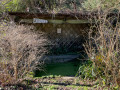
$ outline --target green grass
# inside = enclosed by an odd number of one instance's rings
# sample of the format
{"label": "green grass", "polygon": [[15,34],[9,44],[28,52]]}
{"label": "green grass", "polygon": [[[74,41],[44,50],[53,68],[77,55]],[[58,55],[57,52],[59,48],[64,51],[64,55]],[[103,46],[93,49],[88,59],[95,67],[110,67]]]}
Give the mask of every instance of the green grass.
{"label": "green grass", "polygon": [[50,64],[46,65],[46,66],[44,71],[36,71],[35,73],[35,77],[38,77],[51,75],[55,75],[68,76],[75,76],[79,68],[80,62],[80,60],[76,60],[78,59],[72,61],[61,63]]}

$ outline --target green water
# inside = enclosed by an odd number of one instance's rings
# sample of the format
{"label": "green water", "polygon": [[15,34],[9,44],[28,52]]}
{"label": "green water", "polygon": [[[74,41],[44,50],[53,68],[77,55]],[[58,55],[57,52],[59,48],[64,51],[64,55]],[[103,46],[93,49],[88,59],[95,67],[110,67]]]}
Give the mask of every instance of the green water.
{"label": "green water", "polygon": [[81,61],[77,59],[67,62],[61,63],[50,64],[46,65],[45,70],[43,71],[36,71],[35,73],[35,77],[46,76],[51,75],[55,75],[68,76],[75,76],[79,68],[80,64]]}

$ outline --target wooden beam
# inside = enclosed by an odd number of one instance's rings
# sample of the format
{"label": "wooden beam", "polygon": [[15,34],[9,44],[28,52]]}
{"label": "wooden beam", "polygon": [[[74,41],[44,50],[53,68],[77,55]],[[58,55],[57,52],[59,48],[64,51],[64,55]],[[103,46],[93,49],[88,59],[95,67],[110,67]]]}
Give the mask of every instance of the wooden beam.
{"label": "wooden beam", "polygon": [[[87,20],[65,20],[67,21],[63,20],[54,20],[50,19],[49,21],[48,19],[48,23],[59,24],[69,23],[70,24],[78,24],[91,23]],[[19,23],[33,23],[33,19],[21,19]]]}
{"label": "wooden beam", "polygon": [[87,20],[67,20],[66,23],[74,24],[78,24],[87,23],[91,23]]}
{"label": "wooden beam", "polygon": [[66,22],[63,20],[48,20],[48,23],[60,24],[62,24]]}

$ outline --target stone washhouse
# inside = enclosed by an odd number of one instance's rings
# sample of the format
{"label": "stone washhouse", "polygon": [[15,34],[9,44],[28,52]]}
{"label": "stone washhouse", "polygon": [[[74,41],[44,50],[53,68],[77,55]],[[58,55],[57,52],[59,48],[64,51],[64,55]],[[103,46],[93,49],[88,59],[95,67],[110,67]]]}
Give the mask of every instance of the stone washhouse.
{"label": "stone washhouse", "polygon": [[87,38],[88,30],[89,30],[90,22],[88,21],[89,15],[85,13],[59,13],[55,14],[45,13],[39,13],[21,12],[9,12],[9,14],[11,21],[13,21],[18,24],[22,24],[33,25],[37,28],[36,29],[41,31],[45,33],[50,41],[52,42],[54,46],[50,46],[51,50],[50,54],[45,56],[44,58],[45,58],[47,62],[63,62],[71,60],[75,58],[78,58],[81,52],[85,50],[84,49],[82,45],[84,43]]}

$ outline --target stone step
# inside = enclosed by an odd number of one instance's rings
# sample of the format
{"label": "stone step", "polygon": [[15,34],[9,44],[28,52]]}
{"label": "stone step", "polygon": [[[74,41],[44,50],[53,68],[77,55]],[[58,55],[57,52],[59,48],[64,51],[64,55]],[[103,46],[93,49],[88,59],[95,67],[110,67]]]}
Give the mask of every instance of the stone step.
{"label": "stone step", "polygon": [[49,56],[51,55],[47,56],[43,56],[42,59],[43,61],[44,59],[45,63],[52,63],[65,62],[72,60],[79,57],[81,55],[77,54],[75,55],[53,55]]}

